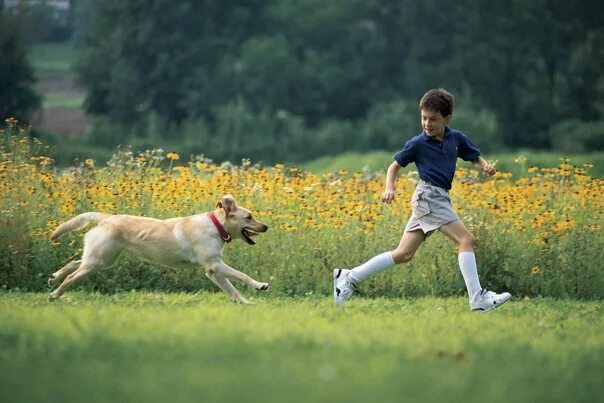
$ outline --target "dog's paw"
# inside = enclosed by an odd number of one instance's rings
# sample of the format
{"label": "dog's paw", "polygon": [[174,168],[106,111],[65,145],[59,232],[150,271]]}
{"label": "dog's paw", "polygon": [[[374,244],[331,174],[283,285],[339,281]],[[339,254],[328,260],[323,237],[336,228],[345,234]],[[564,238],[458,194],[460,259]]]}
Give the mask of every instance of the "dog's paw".
{"label": "dog's paw", "polygon": [[54,274],[49,277],[47,282],[49,286],[51,286],[56,285],[57,281],[57,279],[54,275]]}
{"label": "dog's paw", "polygon": [[59,298],[59,297],[54,294],[55,293],[50,293],[47,298],[47,299],[49,302],[53,302]]}
{"label": "dog's paw", "polygon": [[259,286],[255,288],[257,289],[255,290],[261,291],[265,291],[269,289],[269,283],[259,283]]}

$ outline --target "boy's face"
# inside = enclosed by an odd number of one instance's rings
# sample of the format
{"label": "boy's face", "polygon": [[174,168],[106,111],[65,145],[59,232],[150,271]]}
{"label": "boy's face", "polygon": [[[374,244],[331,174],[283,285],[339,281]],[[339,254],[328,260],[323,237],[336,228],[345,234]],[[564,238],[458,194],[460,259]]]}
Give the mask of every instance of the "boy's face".
{"label": "boy's face", "polygon": [[444,118],[440,112],[421,109],[421,121],[422,127],[424,131],[428,137],[442,137],[444,134],[445,127],[450,121],[452,116],[450,115],[445,117]]}

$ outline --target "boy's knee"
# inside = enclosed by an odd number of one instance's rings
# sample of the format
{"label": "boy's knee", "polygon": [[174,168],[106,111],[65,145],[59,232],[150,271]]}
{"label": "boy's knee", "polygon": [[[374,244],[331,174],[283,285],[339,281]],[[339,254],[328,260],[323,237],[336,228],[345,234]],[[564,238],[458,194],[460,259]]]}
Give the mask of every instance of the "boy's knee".
{"label": "boy's knee", "polygon": [[459,246],[468,247],[473,249],[475,248],[477,243],[476,239],[473,235],[469,234],[468,235],[462,238],[459,243],[461,245]]}
{"label": "boy's knee", "polygon": [[414,253],[415,252],[404,251],[400,251],[396,250],[392,252],[393,259],[396,264],[409,262],[413,259]]}

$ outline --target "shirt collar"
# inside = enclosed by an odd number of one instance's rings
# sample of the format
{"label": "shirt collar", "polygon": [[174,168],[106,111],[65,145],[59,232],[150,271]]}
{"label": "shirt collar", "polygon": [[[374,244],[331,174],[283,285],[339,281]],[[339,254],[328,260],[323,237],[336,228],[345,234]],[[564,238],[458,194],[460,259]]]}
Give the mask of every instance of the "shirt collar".
{"label": "shirt collar", "polygon": [[[443,140],[451,135],[451,129],[447,126],[445,126]],[[422,131],[423,139],[425,141],[433,140],[437,140],[426,135],[425,131]]]}

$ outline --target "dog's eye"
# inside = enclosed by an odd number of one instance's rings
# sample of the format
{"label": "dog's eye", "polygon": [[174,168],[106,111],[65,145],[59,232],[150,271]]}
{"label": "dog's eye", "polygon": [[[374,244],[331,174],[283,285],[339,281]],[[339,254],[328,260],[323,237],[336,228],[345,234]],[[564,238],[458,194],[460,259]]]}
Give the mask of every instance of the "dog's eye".
{"label": "dog's eye", "polygon": [[246,217],[249,221],[250,220],[252,219],[252,215],[250,215]]}

